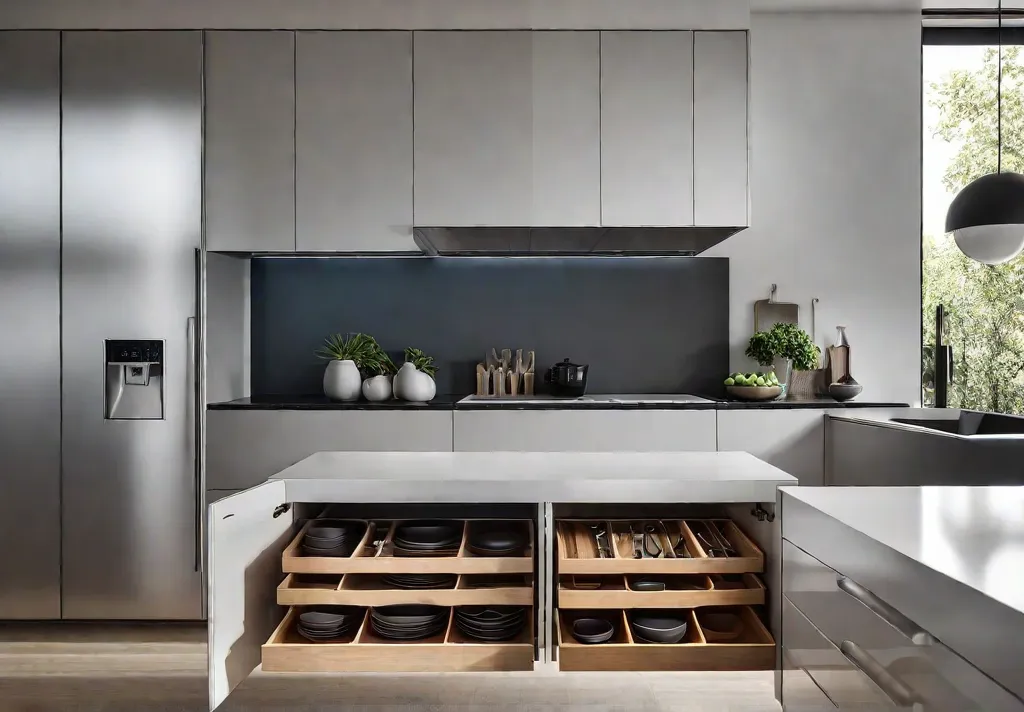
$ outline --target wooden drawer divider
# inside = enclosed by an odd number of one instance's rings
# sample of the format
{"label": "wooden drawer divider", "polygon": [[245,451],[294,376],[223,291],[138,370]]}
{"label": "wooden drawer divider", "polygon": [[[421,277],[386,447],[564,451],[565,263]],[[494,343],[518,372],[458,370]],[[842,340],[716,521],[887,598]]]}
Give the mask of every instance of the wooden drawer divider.
{"label": "wooden drawer divider", "polygon": [[[770,670],[775,666],[775,643],[770,633],[753,610],[745,605],[735,609],[745,623],[744,633],[736,642],[720,643],[707,642],[693,609],[687,611],[689,627],[683,642],[676,644],[647,644],[635,642],[631,633],[626,612],[621,610],[580,611],[561,608],[556,612],[559,669],[565,671],[691,671]],[[571,621],[584,616],[608,617],[616,626],[616,634],[609,643],[588,645],[578,643],[571,635]]]}
{"label": "wooden drawer divider", "polygon": [[[310,557],[302,554],[301,543],[306,531],[314,520],[307,521],[282,554],[282,569],[285,573],[326,574],[448,573],[453,574],[532,574],[534,569],[534,554],[536,543],[533,520],[453,520],[463,522],[463,536],[457,556],[431,557],[401,557],[393,555],[393,537],[398,521],[391,522],[381,548],[369,546],[375,541],[378,530],[376,522],[369,522],[363,539],[350,557]],[[474,521],[498,521],[517,522],[527,530],[529,545],[524,555],[516,557],[489,557],[475,555],[466,548],[469,529]]]}
{"label": "wooden drawer divider", "polygon": [[[765,586],[757,575],[744,573],[731,575],[715,574],[671,575],[649,575],[650,579],[667,582],[668,590],[657,592],[635,591],[629,588],[629,581],[636,578],[649,578],[645,576],[601,576],[602,586],[597,589],[579,589],[572,586],[572,579],[586,579],[586,576],[560,575],[558,587],[558,607],[571,609],[688,608],[706,606],[741,605],[761,605],[765,603]],[[701,585],[700,589],[673,588],[680,580]],[[738,586],[725,582],[724,576],[739,577]]]}

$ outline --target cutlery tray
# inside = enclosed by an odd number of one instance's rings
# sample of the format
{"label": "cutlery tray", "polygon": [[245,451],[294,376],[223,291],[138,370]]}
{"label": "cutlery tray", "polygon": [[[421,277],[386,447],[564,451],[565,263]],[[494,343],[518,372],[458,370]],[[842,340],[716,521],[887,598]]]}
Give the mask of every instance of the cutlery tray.
{"label": "cutlery tray", "polygon": [[[457,520],[463,528],[462,538],[457,554],[446,556],[395,556],[393,541],[395,528],[401,521],[369,521],[363,538],[356,547],[352,555],[347,557],[328,557],[308,556],[303,553],[301,544],[306,531],[315,520],[308,521],[289,544],[282,554],[282,570],[286,573],[309,574],[386,574],[390,573],[423,574],[438,573],[461,574],[525,574],[534,572],[535,533],[533,520]],[[519,556],[481,556],[468,551],[467,540],[471,527],[477,522],[499,521],[523,528],[528,537],[527,549]],[[383,538],[382,546],[373,546]]]}
{"label": "cutlery tray", "polygon": [[[762,550],[730,519],[715,519],[661,520],[665,530],[653,535],[665,554],[664,558],[633,558],[633,539],[630,529],[631,520],[567,520],[557,521],[558,573],[563,574],[721,574],[762,573],[764,569],[764,556]],[[701,538],[715,540],[706,530],[710,526],[729,543],[731,551],[725,556],[703,543]],[[601,557],[592,526],[601,526],[605,528],[609,551]]]}
{"label": "cutlery tray", "polygon": [[[649,592],[631,590],[629,583],[639,577],[619,575],[597,576],[559,575],[558,606],[569,609],[585,608],[590,609],[679,608],[732,605],[761,605],[765,603],[765,586],[756,574],[705,574],[653,576],[649,578],[666,583],[666,590]],[[599,588],[591,588],[592,583],[600,583]]]}
{"label": "cutlery tray", "polygon": [[380,638],[371,631],[368,609],[357,631],[335,642],[312,643],[299,635],[296,629],[299,608],[291,607],[262,649],[263,672],[325,673],[374,672],[459,672],[482,671],[530,671],[534,665],[534,620],[531,606],[527,623],[517,638],[501,642],[482,642],[464,637],[453,624],[454,610],[450,613],[446,632],[420,641],[393,641]]}
{"label": "cutlery tray", "polygon": [[[634,641],[624,610],[572,610],[561,608],[556,612],[559,669],[563,671],[725,671],[774,669],[776,653],[774,639],[752,608],[742,606],[732,608],[730,612],[738,613],[744,624],[741,633],[731,642],[708,642],[693,609],[687,610],[688,627],[685,638],[679,644],[650,644]],[[571,629],[573,620],[583,617],[605,618],[615,625],[615,634],[609,642],[598,644],[581,644],[572,637]]]}
{"label": "cutlery tray", "polygon": [[481,575],[458,575],[457,580],[450,588],[434,589],[402,589],[389,586],[380,574],[354,574],[334,575],[290,573],[277,588],[277,603],[284,606],[335,605],[378,606],[397,604],[425,604],[445,606],[478,605],[503,605],[534,606],[533,574]]}

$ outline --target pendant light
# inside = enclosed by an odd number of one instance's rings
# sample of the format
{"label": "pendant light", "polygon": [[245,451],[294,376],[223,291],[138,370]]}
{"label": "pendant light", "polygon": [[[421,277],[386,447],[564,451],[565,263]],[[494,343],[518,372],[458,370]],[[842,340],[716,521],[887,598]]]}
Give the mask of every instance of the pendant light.
{"label": "pendant light", "polygon": [[997,133],[997,171],[974,180],[962,189],[949,206],[945,228],[947,233],[952,232],[958,248],[970,258],[989,265],[997,265],[1008,261],[1024,251],[1024,175],[1016,173],[1003,173],[1001,169],[1002,129],[1001,103],[1002,91],[1002,0],[998,2]]}

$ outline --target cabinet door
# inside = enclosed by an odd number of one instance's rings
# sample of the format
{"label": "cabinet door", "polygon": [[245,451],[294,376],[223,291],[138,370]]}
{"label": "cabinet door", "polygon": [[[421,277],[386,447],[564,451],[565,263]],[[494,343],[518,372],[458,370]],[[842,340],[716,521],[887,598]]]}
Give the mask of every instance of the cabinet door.
{"label": "cabinet door", "polygon": [[294,220],[294,158],[294,33],[282,31],[216,31],[205,33],[205,196],[207,249],[222,251],[293,251],[295,247]]}
{"label": "cabinet door", "polygon": [[531,33],[518,31],[462,32],[428,31],[414,33],[415,133],[415,223],[420,226],[523,226],[531,221],[532,187],[532,90]]}
{"label": "cabinet door", "polygon": [[296,35],[296,244],[298,251],[407,251],[415,249],[411,236],[413,193],[412,33],[408,32],[301,32]]}
{"label": "cabinet door", "polygon": [[61,212],[60,63],[60,34],[56,32],[0,31],[0,155],[4,164],[0,176],[0,316],[0,400],[0,535],[9,543],[0,553],[0,619],[59,619],[61,615],[60,588],[61,563],[60,492],[61,470],[60,299]]}
{"label": "cabinet door", "polygon": [[533,96],[532,106],[533,114],[532,220],[529,224],[535,226],[600,226],[600,53],[598,32],[533,32],[532,36]]}
{"label": "cabinet door", "polygon": [[281,571],[281,555],[292,535],[293,513],[275,514],[278,506],[286,503],[285,482],[268,482],[257,487],[221,499],[208,507],[208,677],[210,710],[216,709],[237,686],[260,664],[261,650],[286,610],[276,605],[276,588],[283,578]]}
{"label": "cabinet door", "polygon": [[694,160],[693,165],[694,221],[697,226],[748,226],[748,70],[747,33],[742,31],[723,32],[695,32],[694,37],[694,103],[693,110]]}
{"label": "cabinet door", "polygon": [[607,226],[693,226],[693,33],[682,31],[607,31],[601,33],[601,155],[602,223]]}

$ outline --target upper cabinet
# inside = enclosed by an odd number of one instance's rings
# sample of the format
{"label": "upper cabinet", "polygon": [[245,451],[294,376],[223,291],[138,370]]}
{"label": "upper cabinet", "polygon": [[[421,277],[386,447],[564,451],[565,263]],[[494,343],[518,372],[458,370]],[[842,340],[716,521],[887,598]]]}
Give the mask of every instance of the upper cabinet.
{"label": "upper cabinet", "polygon": [[694,32],[694,161],[693,165],[694,223],[698,226],[724,226],[741,227],[749,225],[748,170],[748,43],[746,31]]}
{"label": "upper cabinet", "polygon": [[439,32],[415,32],[415,223],[421,226],[461,226],[600,225],[600,136],[599,45],[597,32]]}
{"label": "upper cabinet", "polygon": [[680,31],[607,31],[601,33],[601,188],[602,224],[608,226],[689,226],[694,224],[693,159],[694,155],[693,92],[693,32]]}
{"label": "upper cabinet", "polygon": [[601,33],[601,179],[602,224],[606,226],[694,226],[739,227],[748,226],[748,141],[747,134],[748,61],[747,32],[612,31]]}
{"label": "upper cabinet", "polygon": [[205,197],[207,248],[216,251],[293,251],[295,247],[295,166],[294,33],[283,31],[213,31],[205,33]]}
{"label": "upper cabinet", "polygon": [[296,34],[296,101],[295,110],[296,250],[368,252],[413,250],[413,101],[411,32],[301,32]]}

